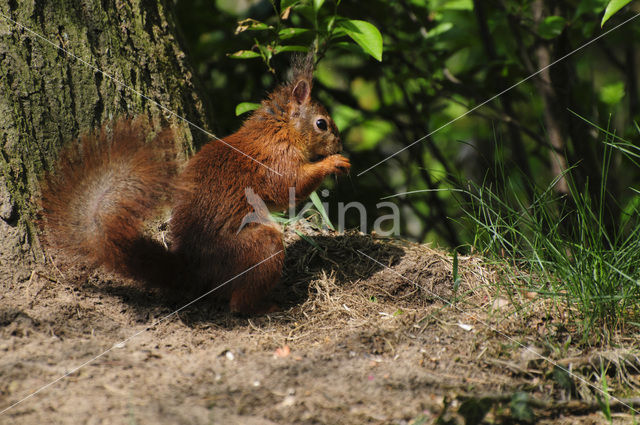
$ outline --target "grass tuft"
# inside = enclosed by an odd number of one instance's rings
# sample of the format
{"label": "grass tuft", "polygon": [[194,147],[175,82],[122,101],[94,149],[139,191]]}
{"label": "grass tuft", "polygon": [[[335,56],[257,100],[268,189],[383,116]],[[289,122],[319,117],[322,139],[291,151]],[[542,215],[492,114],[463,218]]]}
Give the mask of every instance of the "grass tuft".
{"label": "grass tuft", "polygon": [[[475,228],[474,247],[495,258],[505,259],[527,276],[526,289],[564,302],[576,322],[585,342],[609,343],[614,333],[628,327],[637,327],[640,301],[640,196],[638,191],[629,187],[624,199],[607,193],[608,172],[612,160],[626,157],[633,166],[640,167],[640,148],[606,130],[597,128],[604,136],[601,179],[592,188],[589,181],[579,186],[572,177],[575,170],[571,168],[542,189],[534,189],[532,199],[523,199],[522,191],[504,178],[504,187],[498,189],[481,185],[471,185],[465,192],[466,199],[465,211]],[[562,177],[569,183],[569,193],[559,193],[555,186]]]}

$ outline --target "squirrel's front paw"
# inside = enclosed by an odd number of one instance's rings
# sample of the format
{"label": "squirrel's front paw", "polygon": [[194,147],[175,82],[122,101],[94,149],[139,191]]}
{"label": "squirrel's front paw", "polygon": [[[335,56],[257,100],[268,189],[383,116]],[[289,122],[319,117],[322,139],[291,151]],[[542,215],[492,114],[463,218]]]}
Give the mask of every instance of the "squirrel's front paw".
{"label": "squirrel's front paw", "polygon": [[339,154],[335,154],[325,158],[324,162],[326,162],[330,171],[329,170],[329,174],[345,174],[349,172],[351,165],[349,159]]}

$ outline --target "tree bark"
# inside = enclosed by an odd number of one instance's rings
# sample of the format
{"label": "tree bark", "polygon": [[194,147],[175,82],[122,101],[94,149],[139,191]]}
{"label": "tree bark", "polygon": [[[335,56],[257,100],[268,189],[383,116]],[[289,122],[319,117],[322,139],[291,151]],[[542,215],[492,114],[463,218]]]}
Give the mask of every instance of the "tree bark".
{"label": "tree bark", "polygon": [[0,0],[0,287],[30,278],[32,264],[44,260],[34,220],[38,207],[40,182],[43,172],[54,167],[57,152],[64,143],[72,142],[80,133],[90,131],[108,120],[122,116],[147,115],[155,128],[170,125],[175,129],[177,144],[184,153],[209,138],[205,133],[188,125],[180,116],[206,129],[210,127],[206,107],[183,49],[170,1],[123,0],[97,0],[52,2],[37,0],[26,1]]}
{"label": "tree bark", "polygon": [[[561,123],[558,120],[561,115],[557,109],[557,96],[551,78],[549,67],[551,63],[551,54],[548,46],[544,43],[539,43],[535,50],[535,55],[537,59],[538,68],[542,70],[535,81],[539,92],[542,96],[544,113],[544,121],[551,147],[550,152],[550,163],[553,176],[558,179],[554,188],[557,192],[568,195],[569,191],[568,183],[564,174],[567,169],[567,165],[565,157],[565,144],[566,134],[563,132]],[[539,23],[543,18],[544,5],[543,0],[535,0],[532,4],[532,9],[534,16],[534,22]]]}

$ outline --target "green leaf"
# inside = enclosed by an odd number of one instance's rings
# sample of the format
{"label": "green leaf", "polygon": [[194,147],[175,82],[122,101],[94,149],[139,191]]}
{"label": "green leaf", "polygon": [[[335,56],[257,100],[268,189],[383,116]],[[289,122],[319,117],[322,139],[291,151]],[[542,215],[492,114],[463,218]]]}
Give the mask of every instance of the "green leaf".
{"label": "green leaf", "polygon": [[441,10],[473,10],[473,4],[472,0],[450,0],[442,3]]}
{"label": "green leaf", "polygon": [[428,31],[427,36],[426,34],[425,39],[428,39],[439,36],[439,35],[444,33],[448,31],[452,28],[453,28],[454,24],[450,22],[444,22],[434,27],[434,28]]}
{"label": "green leaf", "polygon": [[242,102],[237,105],[235,111],[236,116],[238,116],[250,111],[256,110],[257,109],[261,106],[259,103],[247,102]]}
{"label": "green leaf", "polygon": [[323,20],[321,27],[326,29],[326,31],[330,34],[331,34],[335,24],[336,20],[336,14],[332,16]]}
{"label": "green leaf", "polygon": [[560,386],[567,390],[572,390],[575,385],[569,372],[566,370],[557,366],[553,368],[552,374],[553,380],[557,382]]}
{"label": "green leaf", "polygon": [[262,22],[258,21],[254,19],[249,18],[238,22],[238,25],[235,32],[236,35],[242,32],[247,31],[256,31],[273,29],[273,27]]}
{"label": "green leaf", "polygon": [[[347,33],[344,29],[337,26],[336,27],[331,33],[331,39],[337,39],[341,37],[343,37],[347,35]],[[349,42],[344,41],[340,43],[346,44],[350,44],[353,45],[353,44]],[[359,52],[360,51],[362,49],[358,48]]]}
{"label": "green leaf", "polygon": [[342,42],[335,42],[331,45],[337,49],[341,49],[352,53],[358,54],[362,54],[362,48],[350,42],[344,41],[340,41]]}
{"label": "green leaf", "polygon": [[301,15],[307,20],[311,22],[315,20],[317,14],[316,13],[312,5],[301,4],[297,6],[296,7],[296,12]]}
{"label": "green leaf", "polygon": [[309,29],[303,28],[287,28],[279,31],[278,35],[281,40],[285,40],[291,38],[304,34],[308,33],[311,31]]}
{"label": "green leaf", "polygon": [[552,39],[560,35],[563,31],[565,27],[566,23],[565,19],[560,16],[549,16],[543,20],[540,24],[538,28],[538,34],[542,37],[546,39]]}
{"label": "green leaf", "polygon": [[300,0],[281,0],[280,6],[281,8],[281,10],[283,10],[296,4],[300,2]]}
{"label": "green leaf", "polygon": [[592,13],[593,14],[598,14],[604,10],[608,1],[606,0],[581,0],[581,1],[576,9],[573,20],[575,20],[584,14]]}
{"label": "green leaf", "polygon": [[616,105],[620,102],[625,95],[625,87],[624,82],[620,81],[614,83],[603,86],[599,94],[599,97],[601,101],[611,106]]}
{"label": "green leaf", "polygon": [[536,419],[534,413],[529,404],[529,397],[527,393],[522,392],[518,392],[513,395],[509,405],[510,407],[512,416],[516,419],[523,422],[532,422]]}
{"label": "green leaf", "polygon": [[261,44],[255,39],[257,47],[260,51],[260,54],[264,61],[268,64],[273,55],[275,54],[270,46]]}
{"label": "green leaf", "polygon": [[320,214],[325,225],[332,230],[336,230],[335,229],[329,218],[327,213],[319,197],[315,191],[310,194],[310,199],[317,210]]}
{"label": "green leaf", "polygon": [[274,211],[269,213],[271,219],[276,222],[285,225],[287,225],[293,221],[293,218],[286,218],[284,217],[284,213],[279,211]]}
{"label": "green leaf", "polygon": [[617,12],[625,6],[631,2],[631,0],[611,0],[608,4],[601,22],[601,27]]}
{"label": "green leaf", "polygon": [[233,59],[248,59],[259,58],[260,54],[256,52],[249,50],[241,50],[228,55],[229,57]]}
{"label": "green leaf", "polygon": [[325,0],[313,0],[314,11],[315,9],[316,13],[322,6]]}
{"label": "green leaf", "polygon": [[365,21],[357,20],[341,20],[336,24],[340,27],[345,30],[348,36],[352,38],[364,51],[380,62],[382,59],[382,53],[383,49],[382,36],[378,29],[373,25]]}
{"label": "green leaf", "polygon": [[284,46],[276,46],[273,51],[273,55],[278,54],[284,52],[307,52],[308,50],[308,46],[291,45],[288,45]]}

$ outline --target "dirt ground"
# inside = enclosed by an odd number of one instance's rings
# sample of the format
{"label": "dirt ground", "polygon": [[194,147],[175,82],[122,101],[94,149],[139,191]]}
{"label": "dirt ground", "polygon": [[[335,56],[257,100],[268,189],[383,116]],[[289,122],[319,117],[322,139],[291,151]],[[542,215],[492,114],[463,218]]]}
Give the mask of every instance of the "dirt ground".
{"label": "dirt ground", "polygon": [[[567,344],[571,331],[566,314],[526,291],[497,291],[491,283],[500,273],[475,257],[460,258],[458,282],[454,283],[451,255],[423,245],[374,238],[356,233],[343,235],[314,231],[304,240],[289,230],[285,276],[274,295],[283,311],[260,317],[235,316],[203,299],[168,317],[178,306],[160,296],[100,271],[74,271],[51,267],[34,269],[28,280],[15,284],[4,282],[0,300],[0,418],[0,424],[125,424],[392,424],[525,423],[607,423],[592,384],[601,388],[600,365],[608,367],[607,385],[626,404],[638,402],[631,389],[640,385],[634,339],[605,350]],[[631,410],[610,399],[613,423],[632,423]],[[539,356],[546,357],[576,375],[570,375]]]}

